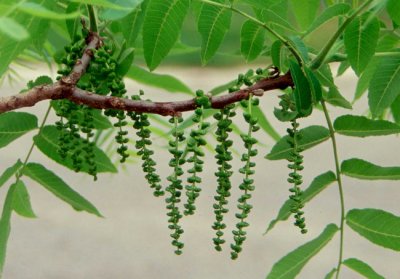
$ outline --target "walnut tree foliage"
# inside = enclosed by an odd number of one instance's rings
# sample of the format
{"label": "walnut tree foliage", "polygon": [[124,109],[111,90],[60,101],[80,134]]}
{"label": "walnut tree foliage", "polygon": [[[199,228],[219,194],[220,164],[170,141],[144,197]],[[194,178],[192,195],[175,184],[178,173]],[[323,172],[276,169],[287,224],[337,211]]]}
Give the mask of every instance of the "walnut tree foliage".
{"label": "walnut tree foliage", "polygon": [[[111,158],[118,154],[121,165],[134,153],[141,161],[134,166],[142,168],[144,176],[155,197],[165,205],[172,246],[177,255],[184,254],[185,246],[181,238],[185,230],[180,221],[197,212],[196,201],[201,198],[204,157],[210,155],[214,157],[218,166],[215,172],[214,221],[212,228],[216,235],[210,242],[218,252],[228,248],[232,259],[237,259],[245,247],[254,191],[258,184],[252,177],[257,170],[257,160],[286,160],[288,176],[281,179],[288,189],[288,198],[267,228],[267,234],[279,222],[291,218],[300,233],[308,233],[306,203],[335,182],[340,197],[338,204],[339,224],[331,223],[314,239],[300,246],[283,257],[268,272],[267,278],[295,278],[306,264],[335,237],[339,239],[338,253],[326,278],[340,278],[341,268],[348,268],[368,278],[383,278],[368,264],[357,258],[344,258],[344,228],[352,230],[364,239],[395,252],[400,251],[400,217],[379,208],[355,208],[345,209],[342,176],[366,180],[400,180],[400,166],[381,166],[360,158],[339,159],[336,135],[362,138],[400,134],[400,2],[396,0],[307,0],[96,0],[28,1],[0,0],[0,75],[3,82],[16,77],[16,64],[37,61],[58,65],[57,80],[40,75],[14,96],[0,98],[0,147],[4,147],[33,130],[32,146],[26,148],[27,156],[0,170],[0,187],[6,188],[0,224],[0,277],[4,266],[13,213],[29,218],[36,217],[30,199],[27,184],[37,183],[74,209],[101,216],[99,210],[55,173],[30,157],[33,148],[72,172],[83,172],[97,180],[101,178],[101,173],[117,173],[118,167]],[[222,85],[209,93],[188,87],[174,77],[157,75],[154,71],[168,57],[196,53],[204,67],[220,53],[224,38],[232,27],[234,18],[241,18],[239,35],[240,48],[232,52],[241,62],[264,61],[264,66],[241,73],[230,83]],[[334,168],[316,176],[310,185],[304,185],[301,174],[308,171],[303,165],[305,151],[325,141],[331,141],[334,160],[331,164]],[[123,83],[127,78],[168,91],[185,93],[191,100],[180,102],[169,100],[147,100],[145,91],[129,92]],[[267,119],[258,99],[270,89],[280,89],[273,115],[287,126],[287,135],[278,135]],[[169,126],[170,133],[163,134],[171,160],[165,165],[153,159],[156,149],[152,144],[152,122],[156,119]],[[351,69],[358,78],[353,100],[346,100],[335,85],[336,77]],[[192,17],[200,40],[196,45],[186,43],[180,38],[188,17]],[[44,120],[22,110],[45,99],[50,100]],[[311,42],[318,30],[334,26],[330,39],[315,46]],[[114,149],[112,154],[105,153],[98,138],[105,134],[114,136]],[[314,112],[323,115],[327,124],[307,126],[302,122]],[[368,111],[361,115],[352,115],[352,105],[363,98],[368,100]],[[244,152],[239,155],[232,149],[234,133],[239,133]],[[232,229],[224,222],[228,213],[236,217],[236,224]],[[157,172],[159,168],[170,168],[170,175],[162,178]],[[339,108],[341,115],[332,120],[329,110]],[[271,150],[267,150],[261,141],[276,141]],[[235,121],[245,122],[244,133],[236,128]],[[217,143],[210,149],[206,142],[213,135]],[[232,169],[233,160],[241,161],[241,169]],[[242,176],[241,181],[232,181],[231,176],[236,172]],[[230,199],[232,191],[240,192],[238,201]],[[53,124],[47,119],[50,113],[59,119]],[[268,138],[256,137],[259,130],[264,131]],[[332,64],[339,65],[336,76],[332,71]],[[235,212],[230,212],[228,204],[235,204]],[[154,113],[166,118],[153,118]]]}

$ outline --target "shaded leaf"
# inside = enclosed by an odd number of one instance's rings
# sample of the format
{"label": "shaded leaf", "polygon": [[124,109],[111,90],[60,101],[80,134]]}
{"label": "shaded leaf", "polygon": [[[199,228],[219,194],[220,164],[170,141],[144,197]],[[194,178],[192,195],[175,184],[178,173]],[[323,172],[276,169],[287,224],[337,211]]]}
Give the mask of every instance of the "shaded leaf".
{"label": "shaded leaf", "polygon": [[389,212],[378,209],[351,209],[346,216],[346,224],[352,229],[368,240],[377,245],[397,251],[400,251],[400,217],[396,216]]}
{"label": "shaded leaf", "polygon": [[[331,171],[322,174],[314,178],[309,187],[304,190],[302,196],[304,203],[306,203],[312,199],[321,192],[325,189],[332,183],[336,180],[336,175]],[[278,214],[275,219],[271,221],[265,233],[267,233],[275,226],[277,222],[287,220],[290,216],[292,214],[291,210],[291,206],[293,201],[289,199],[284,203],[280,209]]]}
{"label": "shaded leaf", "polygon": [[120,76],[125,76],[126,74],[129,70],[132,64],[134,57],[134,48],[126,48],[121,54],[118,61],[116,71]]}
{"label": "shaded leaf", "polygon": [[133,10],[143,2],[143,0],[107,0],[110,2],[118,6],[126,8],[124,9],[104,9],[100,14],[100,18],[104,20],[118,20],[123,18],[129,14]]}
{"label": "shaded leaf", "polygon": [[154,70],[161,62],[169,52],[176,42],[180,33],[184,19],[188,11],[190,0],[172,0],[168,1],[162,0],[149,0],[143,24],[143,43],[144,55],[147,65],[150,70]]}
{"label": "shaded leaf", "polygon": [[272,126],[266,117],[264,113],[259,107],[260,106],[254,106],[253,109],[252,114],[253,112],[254,116],[258,118],[258,124],[261,128],[263,130],[272,138],[276,141],[278,141],[281,137]]}
{"label": "shaded leaf", "polygon": [[382,58],[377,69],[370,82],[368,98],[369,98],[369,106],[372,113],[375,118],[382,113],[384,109],[388,108],[400,93],[398,89],[400,86],[400,56],[394,56],[392,57],[386,57]]}
{"label": "shaded leaf", "polygon": [[400,25],[400,2],[397,0],[388,0],[387,5],[387,10],[391,18],[396,24]]}
{"label": "shaded leaf", "polygon": [[31,203],[30,201],[30,197],[25,185],[22,180],[17,180],[19,181],[14,184],[15,186],[15,190],[13,196],[13,208],[15,212],[24,217],[31,218],[36,218],[36,216],[32,209]]}
{"label": "shaded leaf", "polygon": [[[74,170],[71,157],[72,154],[68,153],[68,158],[64,159],[59,155],[58,150],[58,146],[59,132],[55,126],[45,126],[42,130],[40,134],[34,137],[34,141],[39,150],[51,159],[60,164],[72,170]],[[94,161],[97,166],[97,170],[99,173],[103,172],[107,172],[116,173],[117,170],[105,153],[96,146],[94,146],[94,152],[95,156]],[[81,171],[87,173],[88,173],[88,168],[87,164],[83,164]]]}
{"label": "shaded leaf", "polygon": [[143,24],[145,12],[147,1],[144,1],[144,2],[129,14],[120,21],[121,23],[121,27],[122,33],[126,41],[128,47],[134,47],[137,38],[140,33]]}
{"label": "shaded leaf", "polygon": [[10,143],[23,135],[28,132],[38,127],[37,121],[37,117],[31,114],[23,112],[9,112],[0,114],[0,148],[6,146]]}
{"label": "shaded leaf", "polygon": [[336,268],[334,268],[323,278],[326,279],[332,279],[336,272],[337,271]]}
{"label": "shaded leaf", "polygon": [[347,115],[342,115],[334,120],[334,128],[337,133],[344,135],[358,137],[376,136],[380,136],[400,133],[400,126],[394,123],[384,120],[372,120],[367,118],[363,116]]}
{"label": "shaded leaf", "polygon": [[358,259],[354,258],[350,258],[343,261],[343,264],[349,268],[369,279],[384,279],[384,277],[380,275],[366,263]]}
{"label": "shaded leaf", "polygon": [[36,163],[28,163],[23,170],[23,174],[28,177],[37,182],[54,195],[72,206],[75,210],[82,211],[82,210],[95,215],[101,217],[101,215],[95,207],[88,201],[68,185],[58,176],[41,165]]}
{"label": "shaded leaf", "polygon": [[343,161],[341,165],[341,172],[346,175],[352,177],[360,179],[371,180],[400,180],[400,167],[382,167],[361,159],[353,158]]}
{"label": "shaded leaf", "polygon": [[353,102],[361,98],[367,90],[370,84],[370,82],[376,71],[377,67],[379,64],[380,58],[378,57],[373,57],[361,75],[357,82],[357,85],[355,94]]}
{"label": "shaded leaf", "polygon": [[316,238],[297,248],[282,258],[276,263],[274,265],[269,273],[266,278],[269,279],[279,278],[280,279],[291,279],[296,277],[311,258],[317,254],[322,248],[328,244],[338,230],[338,227],[334,224],[329,224],[320,235]]}
{"label": "shaded leaf", "polygon": [[28,32],[23,25],[11,18],[7,17],[0,17],[0,32],[17,41],[21,41],[26,39],[30,36]]}
{"label": "shaded leaf", "polygon": [[22,163],[19,159],[14,165],[6,169],[0,177],[0,188],[18,171],[22,165]]}
{"label": "shaded leaf", "polygon": [[190,95],[194,95],[191,89],[185,84],[176,78],[170,75],[151,73],[140,67],[132,64],[129,70],[126,75],[126,77],[130,78],[140,83],[159,88],[163,89],[169,92],[180,92],[185,93]]}
{"label": "shaded leaf", "polygon": [[[322,126],[318,126],[310,126],[300,130],[301,138],[298,142],[298,146],[304,150],[308,149],[321,143],[325,141],[330,138],[330,134],[328,129]],[[276,143],[269,154],[267,154],[265,158],[272,160],[276,160],[285,159],[289,158],[292,148],[288,142],[289,136],[284,136]]]}
{"label": "shaded leaf", "polygon": [[[203,65],[207,63],[214,55],[218,49],[222,42],[230,26],[232,13],[231,11],[224,8],[205,4],[203,4],[200,11],[197,27],[202,39],[201,52],[201,60]],[[223,3],[225,0],[216,0],[213,2]]]}
{"label": "shaded leaf", "polygon": [[251,61],[257,58],[260,54],[263,49],[265,37],[265,29],[261,26],[252,21],[248,20],[243,24],[241,31],[241,53],[245,58],[247,62]]}
{"label": "shaded leaf", "polygon": [[376,48],[379,36],[379,31],[380,27],[378,19],[376,17],[372,17],[367,13],[362,16],[356,17],[349,25],[346,29],[344,33],[344,42],[346,51],[348,55],[348,59],[353,69],[359,77],[373,56]]}
{"label": "shaded leaf", "polygon": [[292,76],[295,87],[293,92],[294,96],[294,100],[296,105],[296,109],[300,116],[307,116],[311,114],[312,110],[312,97],[310,85],[308,80],[300,66],[295,62],[291,60],[289,63],[290,67],[290,72]]}
{"label": "shaded leaf", "polygon": [[105,8],[113,9],[118,10],[127,10],[127,8],[120,5],[117,5],[110,2],[106,0],[70,0],[71,2],[75,2],[84,4],[88,4]]}
{"label": "shaded leaf", "polygon": [[400,125],[400,95],[399,95],[392,104],[391,107],[391,111],[394,119],[397,124]]}
{"label": "shaded leaf", "polygon": [[327,93],[325,98],[326,102],[327,102],[332,105],[348,109],[352,109],[352,107],[351,103],[342,96],[339,91],[337,87],[335,85],[331,87],[330,87]]}

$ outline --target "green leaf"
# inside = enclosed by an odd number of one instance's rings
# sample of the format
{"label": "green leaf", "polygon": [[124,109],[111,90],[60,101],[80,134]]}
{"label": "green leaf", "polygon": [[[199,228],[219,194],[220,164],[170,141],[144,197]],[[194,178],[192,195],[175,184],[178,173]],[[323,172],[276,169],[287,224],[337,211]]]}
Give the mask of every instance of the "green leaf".
{"label": "green leaf", "polygon": [[391,107],[391,111],[394,119],[396,123],[396,124],[400,125],[400,95],[399,95],[392,104]]}
{"label": "green leaf", "polygon": [[382,113],[384,109],[388,108],[400,93],[398,89],[400,86],[400,56],[394,56],[392,57],[388,57],[382,58],[376,71],[370,82],[368,98],[369,98],[369,106],[372,113],[375,118]]}
{"label": "green leaf", "polygon": [[317,17],[312,23],[308,29],[306,33],[307,34],[311,33],[312,32],[323,24],[337,16],[344,15],[351,9],[350,5],[349,5],[345,3],[339,3],[325,9],[322,13],[322,14]]}
{"label": "green leaf", "polygon": [[[298,146],[304,150],[308,149],[321,143],[329,139],[330,138],[330,134],[328,129],[322,126],[310,126],[300,130],[299,132],[302,136],[298,142]],[[265,159],[273,160],[288,159],[290,155],[292,148],[288,142],[289,136],[284,136],[274,145],[270,153],[266,155]]]}
{"label": "green leaf", "polygon": [[257,58],[260,54],[263,49],[265,37],[265,29],[261,26],[252,21],[248,20],[243,24],[241,31],[241,53],[245,58],[247,62],[251,61]]}
{"label": "green leaf", "polygon": [[[34,137],[34,141],[39,150],[51,159],[60,164],[72,170],[75,168],[73,168],[72,159],[69,157],[73,154],[67,154],[69,155],[67,159],[62,159],[58,152],[58,145],[59,133],[58,129],[54,126],[45,126],[42,130],[40,134]],[[95,156],[94,160],[97,166],[97,170],[99,173],[106,172],[116,173],[117,170],[105,153],[96,146],[94,146],[94,152]],[[85,163],[80,171],[88,173],[88,167]]]}
{"label": "green leaf", "polygon": [[92,214],[102,217],[96,208],[88,201],[68,185],[58,176],[41,165],[36,163],[28,163],[23,170],[23,174],[28,177],[35,181],[41,185],[46,189],[57,197],[69,204],[76,210],[81,211],[85,211]]}
{"label": "green leaf", "polygon": [[[201,8],[199,17],[198,22],[198,30],[200,34],[202,39],[201,54],[201,60],[203,65],[207,63],[214,55],[218,49],[222,42],[230,26],[232,13],[231,11],[224,8],[205,4],[203,4]],[[214,0],[214,2],[223,3],[225,0]]]}
{"label": "green leaf", "polygon": [[129,8],[123,7],[124,6],[114,4],[106,0],[70,0],[71,2],[75,2],[79,3],[92,5],[101,7],[106,8],[118,10],[126,10]]}
{"label": "green leaf", "polygon": [[17,6],[18,9],[25,13],[30,14],[36,17],[40,17],[55,20],[59,20],[70,19],[78,17],[80,14],[79,12],[75,12],[68,14],[64,14],[56,12],[54,12],[39,4],[31,2],[23,2]]}
{"label": "green leaf", "polygon": [[120,9],[104,9],[99,15],[101,19],[105,20],[109,20],[113,21],[122,19],[123,18],[129,14],[133,10],[143,2],[143,0],[109,0],[109,2],[111,2],[116,5],[121,7],[125,7],[126,8],[122,10]]}
{"label": "green leaf", "polygon": [[274,0],[276,1],[269,1],[271,2],[275,4],[275,5],[272,4],[268,6],[266,6],[267,8],[261,10],[261,16],[262,20],[266,23],[275,25],[286,29],[295,32],[295,28],[291,25],[287,15],[288,11],[287,2],[285,1],[278,1]]}
{"label": "green leaf", "polygon": [[263,111],[257,106],[256,105],[253,109],[252,114],[253,112],[254,116],[258,118],[258,123],[262,130],[263,130],[272,138],[276,141],[278,141],[281,137],[272,126],[266,117]]}
{"label": "green leaf", "polygon": [[17,41],[21,41],[26,39],[30,36],[28,32],[23,25],[22,25],[13,19],[8,17],[0,17],[0,32]]}
{"label": "green leaf", "polygon": [[28,113],[22,112],[8,112],[0,115],[0,148],[6,146],[10,143],[23,135],[28,132],[38,127],[37,122],[37,118],[33,115]]}
{"label": "green leaf", "polygon": [[177,41],[182,25],[190,4],[190,0],[172,0],[168,1],[162,0],[149,0],[143,26],[143,46],[146,63],[150,70],[154,70],[166,56]]}
{"label": "green leaf", "polygon": [[132,64],[134,57],[134,48],[126,48],[121,54],[118,60],[118,64],[116,69],[116,73],[117,73],[121,76],[125,76],[126,74],[129,70]]}
{"label": "green leaf", "polygon": [[400,217],[379,209],[351,209],[346,216],[346,222],[349,227],[371,242],[380,246],[391,249],[396,251],[400,251]]}
{"label": "green leaf", "polygon": [[338,89],[334,84],[332,87],[330,87],[326,95],[325,100],[330,104],[334,106],[336,106],[348,109],[352,109],[352,106],[350,102],[343,97],[340,93]]}
{"label": "green leaf", "polygon": [[11,224],[10,223],[13,207],[13,198],[16,185],[14,184],[12,185],[11,185],[7,193],[6,199],[5,199],[3,207],[2,216],[0,220],[0,275],[1,275],[3,271],[6,254],[7,244],[11,228]]}
{"label": "green leaf", "polygon": [[120,21],[121,23],[121,27],[122,33],[126,41],[128,47],[134,47],[135,45],[136,40],[140,33],[143,24],[146,7],[147,1],[145,1],[139,6],[129,14]]}
{"label": "green leaf", "polygon": [[316,238],[297,248],[282,258],[276,263],[274,265],[269,273],[266,278],[269,279],[273,279],[277,278],[282,279],[291,279],[296,277],[311,258],[317,254],[322,248],[328,244],[338,230],[338,227],[334,224],[329,224],[320,235]]}
{"label": "green leaf", "polygon": [[[34,35],[25,40],[20,41],[10,40],[10,38],[5,36],[0,36],[0,76],[2,76],[9,66],[11,62],[15,60],[27,47],[30,47],[34,44],[36,48],[40,48],[47,37],[47,33],[49,26],[49,21],[45,19],[34,17],[20,12],[16,12],[9,16],[22,25],[29,33]],[[40,0],[36,2],[41,5],[45,5],[49,10],[57,3],[55,1]]]}
{"label": "green leaf", "polygon": [[358,80],[355,94],[353,102],[354,102],[362,97],[367,90],[370,85],[370,82],[376,71],[378,64],[379,66],[380,58],[378,57],[373,57],[363,72]]}
{"label": "green leaf", "polygon": [[298,24],[301,30],[307,30],[307,29],[314,20],[316,16],[319,7],[320,1],[318,0],[312,0],[302,1],[294,0],[290,0],[290,3],[292,7],[292,10],[296,18]]}
{"label": "green leaf", "polygon": [[380,136],[400,133],[400,126],[394,123],[388,121],[382,120],[372,120],[367,118],[363,116],[347,115],[342,115],[335,120],[334,124],[334,128],[337,133],[344,135],[358,137],[376,136]]}
{"label": "green leaf", "polygon": [[348,59],[353,69],[359,77],[373,56],[378,42],[380,25],[378,19],[375,17],[373,17],[368,13],[362,16],[356,17],[349,25],[346,29],[344,33],[344,43],[346,51],[348,55]]}
{"label": "green leaf", "polygon": [[[308,188],[304,190],[302,196],[304,203],[306,203],[311,200],[317,195],[325,189],[332,183],[336,180],[336,175],[331,171],[322,174],[314,178],[314,179],[311,183]],[[275,219],[271,221],[265,233],[265,234],[269,232],[279,221],[283,221],[288,219],[292,213],[291,210],[292,200],[289,199],[284,203],[280,209],[278,214]]]}
{"label": "green leaf", "polygon": [[337,271],[336,268],[334,268],[323,278],[326,279],[332,279],[336,272]]}
{"label": "green leaf", "polygon": [[387,10],[391,18],[396,24],[400,25],[400,2],[397,0],[388,0],[387,5]]}
{"label": "green leaf", "polygon": [[163,89],[169,92],[180,92],[185,93],[190,95],[194,95],[191,89],[185,84],[179,80],[172,76],[168,75],[152,73],[147,71],[146,70],[135,65],[131,65],[130,69],[125,76],[140,83],[159,88]]}
{"label": "green leaf", "polygon": [[[73,19],[68,19],[65,21],[70,39],[73,40],[78,31],[81,24],[80,19],[81,18],[75,18]],[[75,3],[69,3],[66,9],[66,12],[69,13],[78,12],[76,13],[81,13],[81,5],[83,4]]]}
{"label": "green leaf", "polygon": [[315,74],[307,67],[305,69],[306,76],[308,80],[311,92],[312,98],[313,103],[316,104],[320,102],[322,98],[322,88],[320,83]]}
{"label": "green leaf", "polygon": [[343,161],[341,165],[341,172],[346,175],[352,177],[360,179],[371,180],[400,180],[400,167],[382,167],[361,159],[353,158]]}
{"label": "green leaf", "polygon": [[350,258],[343,261],[343,264],[349,268],[369,279],[384,279],[384,277],[380,275],[366,263],[358,259],[354,258]]}
{"label": "green leaf", "polygon": [[36,218],[36,216],[32,209],[30,198],[29,194],[23,181],[19,180],[19,181],[15,183],[15,189],[13,197],[13,208],[15,212],[24,217],[31,218]]}
{"label": "green leaf", "polygon": [[12,166],[6,169],[0,177],[0,188],[18,171],[22,165],[22,163],[20,160],[16,160],[18,161]]}
{"label": "green leaf", "polygon": [[299,65],[295,61],[290,60],[290,72],[292,76],[295,86],[293,93],[297,111],[298,111],[300,116],[307,116],[311,114],[312,110],[312,97],[310,85],[308,80],[305,74]]}

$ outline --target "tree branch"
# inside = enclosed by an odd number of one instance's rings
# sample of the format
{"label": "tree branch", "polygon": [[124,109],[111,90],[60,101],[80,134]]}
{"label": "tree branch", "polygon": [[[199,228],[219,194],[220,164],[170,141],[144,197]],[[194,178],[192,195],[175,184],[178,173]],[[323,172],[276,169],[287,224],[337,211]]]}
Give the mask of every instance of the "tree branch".
{"label": "tree branch", "polygon": [[[77,61],[73,69],[69,75],[64,77],[58,82],[51,85],[45,85],[37,86],[24,93],[8,97],[0,97],[0,114],[5,112],[14,110],[25,107],[30,107],[41,101],[50,100],[67,99],[77,104],[99,109],[113,109],[157,114],[167,116],[179,115],[181,112],[194,110],[196,107],[195,99],[173,102],[157,102],[132,100],[125,98],[106,96],[83,90],[76,86],[79,80],[86,70],[90,62],[93,55],[93,49],[97,48],[102,44],[101,39],[97,33],[91,32],[86,40],[87,46],[84,51],[82,58]],[[264,91],[276,89],[283,89],[294,85],[292,78],[289,72],[284,75],[262,79],[252,86],[240,90],[226,95],[210,97],[212,107],[217,109],[222,108],[228,105],[248,98],[249,94],[262,95]]]}

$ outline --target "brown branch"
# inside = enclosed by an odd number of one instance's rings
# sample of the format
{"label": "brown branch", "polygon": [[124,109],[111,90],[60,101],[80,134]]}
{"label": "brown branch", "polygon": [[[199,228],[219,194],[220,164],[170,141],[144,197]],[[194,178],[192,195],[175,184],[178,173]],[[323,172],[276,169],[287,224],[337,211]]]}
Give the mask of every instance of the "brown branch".
{"label": "brown branch", "polygon": [[[61,99],[67,99],[77,104],[87,105],[92,108],[101,109],[115,109],[127,111],[132,111],[165,115],[176,115],[182,112],[194,110],[196,106],[194,99],[172,102],[162,102],[140,101],[108,96],[99,95],[92,92],[86,91],[61,81],[51,85],[41,86],[35,87],[27,92],[13,96],[0,98],[0,113],[2,113],[24,107],[34,106],[38,102],[50,99],[54,100]],[[284,89],[293,85],[293,81],[289,72],[284,75],[276,77],[264,79],[249,87],[226,95],[210,97],[212,107],[217,109],[244,99],[248,98],[250,93],[260,95],[259,91],[267,91],[275,89]]]}
{"label": "brown branch", "polygon": [[[0,114],[9,111],[18,109],[24,107],[30,107],[43,100],[48,100],[67,99],[79,105],[86,105],[92,108],[101,109],[113,109],[165,115],[179,115],[181,112],[194,110],[196,107],[195,99],[173,102],[161,102],[141,101],[101,95],[80,89],[76,85],[88,67],[93,55],[93,50],[98,48],[102,43],[101,39],[97,33],[91,32],[86,39],[87,45],[84,51],[82,58],[77,61],[69,75],[64,77],[58,82],[51,85],[47,85],[37,86],[24,93],[8,97],[0,97]],[[289,72],[284,75],[262,79],[252,86],[238,91],[221,96],[210,97],[212,107],[218,109],[239,101],[248,98],[249,94],[262,95],[263,92],[275,89],[284,89],[293,85],[293,81]]]}

